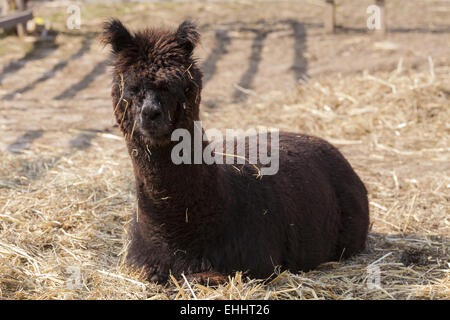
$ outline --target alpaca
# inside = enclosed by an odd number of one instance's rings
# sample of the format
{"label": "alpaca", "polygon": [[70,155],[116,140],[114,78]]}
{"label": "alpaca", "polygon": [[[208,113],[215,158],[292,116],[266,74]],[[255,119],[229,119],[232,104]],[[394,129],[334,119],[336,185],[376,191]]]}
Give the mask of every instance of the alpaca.
{"label": "alpaca", "polygon": [[102,38],[103,44],[112,46],[113,77],[112,98],[115,117],[124,137],[134,169],[137,199],[137,209],[129,226],[130,243],[127,254],[128,263],[144,269],[150,281],[166,282],[169,275],[179,277],[184,274],[204,279],[244,270],[250,277],[265,278],[272,275],[276,266],[293,271],[310,270],[322,263],[348,257],[364,249],[369,225],[369,212],[366,188],[351,166],[337,149],[322,139],[302,134],[279,132],[279,170],[277,174],[255,178],[255,168],[247,164],[240,171],[230,164],[174,164],[170,153],[176,143],[170,139],[175,129],[184,128],[193,134],[195,121],[199,120],[199,109],[202,85],[202,76],[192,52],[201,38],[193,23],[185,21],[175,30],[146,29],[132,34],[119,20],[114,19],[105,23]]}

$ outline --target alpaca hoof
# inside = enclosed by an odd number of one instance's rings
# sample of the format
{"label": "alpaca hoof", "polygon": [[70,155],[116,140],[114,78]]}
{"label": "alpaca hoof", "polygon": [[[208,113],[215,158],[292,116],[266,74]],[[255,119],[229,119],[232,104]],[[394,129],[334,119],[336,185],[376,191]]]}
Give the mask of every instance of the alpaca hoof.
{"label": "alpaca hoof", "polygon": [[148,281],[151,282],[160,283],[164,282],[167,278],[167,277],[162,276],[160,272],[158,272],[158,268],[156,267],[147,267],[146,270],[146,276]]}
{"label": "alpaca hoof", "polygon": [[149,281],[152,282],[159,282],[160,279],[158,275],[154,274],[154,275],[149,276]]}
{"label": "alpaca hoof", "polygon": [[228,277],[218,272],[203,272],[201,273],[197,273],[186,275],[186,279],[189,281],[194,281],[199,284],[207,286],[209,285],[216,286],[226,283],[228,281]]}

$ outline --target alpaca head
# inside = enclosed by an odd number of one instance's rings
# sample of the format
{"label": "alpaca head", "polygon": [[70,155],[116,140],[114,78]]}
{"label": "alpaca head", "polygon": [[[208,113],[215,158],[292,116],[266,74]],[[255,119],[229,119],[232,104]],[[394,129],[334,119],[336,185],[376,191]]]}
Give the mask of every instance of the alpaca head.
{"label": "alpaca head", "polygon": [[114,72],[112,94],[116,119],[122,131],[129,139],[140,138],[152,145],[162,145],[170,142],[171,133],[178,128],[191,129],[194,121],[199,119],[199,107],[202,75],[196,65],[196,61],[192,56],[195,46],[199,41],[199,35],[194,24],[190,22],[184,22],[174,31],[147,29],[133,34],[118,20],[114,19],[105,23],[101,40],[105,45],[110,44],[112,48]]}

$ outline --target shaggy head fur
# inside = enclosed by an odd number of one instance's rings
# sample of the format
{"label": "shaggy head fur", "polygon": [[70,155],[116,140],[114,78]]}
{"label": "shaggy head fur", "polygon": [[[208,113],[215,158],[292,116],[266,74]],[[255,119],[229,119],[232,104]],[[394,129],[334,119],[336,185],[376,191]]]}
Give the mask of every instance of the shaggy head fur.
{"label": "shaggy head fur", "polygon": [[112,94],[114,103],[118,106],[115,113],[122,132],[132,132],[146,140],[150,144],[165,144],[169,142],[172,131],[177,128],[191,128],[194,120],[198,120],[202,74],[197,67],[192,57],[193,51],[200,38],[194,24],[190,22],[183,22],[175,32],[149,29],[132,34],[119,20],[112,20],[104,24],[102,41],[105,45],[110,44],[112,48],[114,67],[113,87]]}

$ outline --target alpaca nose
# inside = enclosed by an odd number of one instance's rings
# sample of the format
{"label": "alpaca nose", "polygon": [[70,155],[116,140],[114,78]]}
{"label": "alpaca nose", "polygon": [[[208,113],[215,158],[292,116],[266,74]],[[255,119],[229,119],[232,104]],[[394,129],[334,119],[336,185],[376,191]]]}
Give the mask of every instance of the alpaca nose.
{"label": "alpaca nose", "polygon": [[153,107],[144,107],[143,111],[142,111],[144,118],[154,121],[155,120],[160,116],[161,116],[161,112],[157,107],[151,106]]}
{"label": "alpaca nose", "polygon": [[148,106],[149,105],[144,105],[142,112],[142,114],[143,118],[148,120],[155,121],[159,119],[161,117],[162,113],[160,108],[156,105],[152,105]]}

